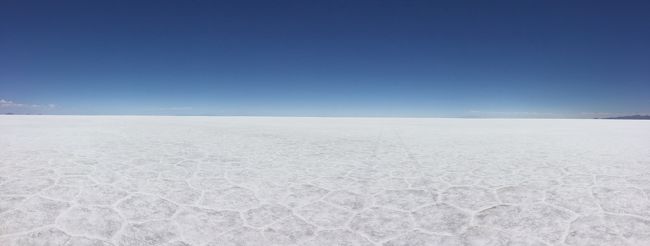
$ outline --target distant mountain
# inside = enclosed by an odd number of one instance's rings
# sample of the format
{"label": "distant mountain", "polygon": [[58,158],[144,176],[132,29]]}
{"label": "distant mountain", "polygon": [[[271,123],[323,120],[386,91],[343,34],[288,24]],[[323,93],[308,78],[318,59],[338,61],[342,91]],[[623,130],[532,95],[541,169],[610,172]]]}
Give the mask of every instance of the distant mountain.
{"label": "distant mountain", "polygon": [[602,119],[623,119],[640,120],[650,120],[650,115],[632,115],[630,116],[625,116],[615,117],[599,118]]}

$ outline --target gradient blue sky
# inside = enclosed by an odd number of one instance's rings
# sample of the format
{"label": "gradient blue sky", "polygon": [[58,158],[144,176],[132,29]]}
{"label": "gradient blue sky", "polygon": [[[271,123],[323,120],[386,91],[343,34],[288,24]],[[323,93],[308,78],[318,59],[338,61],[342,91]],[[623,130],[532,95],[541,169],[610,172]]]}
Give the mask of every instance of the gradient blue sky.
{"label": "gradient blue sky", "polygon": [[650,1],[266,1],[54,1],[2,0],[0,6],[0,112],[70,114],[267,115],[332,116],[533,117],[593,117],[650,112]]}

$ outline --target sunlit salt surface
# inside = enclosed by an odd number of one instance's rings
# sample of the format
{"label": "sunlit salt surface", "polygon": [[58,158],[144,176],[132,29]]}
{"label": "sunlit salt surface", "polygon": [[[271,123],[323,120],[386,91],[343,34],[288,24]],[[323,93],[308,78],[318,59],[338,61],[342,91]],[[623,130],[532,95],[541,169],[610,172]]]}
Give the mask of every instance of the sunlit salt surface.
{"label": "sunlit salt surface", "polygon": [[650,245],[650,121],[578,120],[314,118],[32,116],[0,116],[0,245],[396,245]]}

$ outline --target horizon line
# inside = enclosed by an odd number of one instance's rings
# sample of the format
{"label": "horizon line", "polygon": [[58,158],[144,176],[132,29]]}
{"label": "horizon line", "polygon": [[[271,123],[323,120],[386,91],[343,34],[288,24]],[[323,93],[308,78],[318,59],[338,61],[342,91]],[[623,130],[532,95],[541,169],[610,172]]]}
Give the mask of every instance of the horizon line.
{"label": "horizon line", "polygon": [[[133,117],[225,117],[223,118],[229,117],[233,118],[237,117],[244,118],[374,118],[379,119],[381,118],[396,119],[404,118],[402,119],[521,119],[554,120],[576,119],[587,120],[591,120],[595,119],[600,120],[645,120],[643,119],[615,119],[618,117],[596,117],[590,118],[568,117],[490,117],[468,116],[418,116],[338,116],[312,115],[308,116],[304,115],[226,115],[204,114],[187,114],[183,115],[165,114],[28,114],[4,113],[0,115],[1,116],[93,116],[108,117],[112,116]],[[645,115],[633,115],[636,116],[647,116]]]}

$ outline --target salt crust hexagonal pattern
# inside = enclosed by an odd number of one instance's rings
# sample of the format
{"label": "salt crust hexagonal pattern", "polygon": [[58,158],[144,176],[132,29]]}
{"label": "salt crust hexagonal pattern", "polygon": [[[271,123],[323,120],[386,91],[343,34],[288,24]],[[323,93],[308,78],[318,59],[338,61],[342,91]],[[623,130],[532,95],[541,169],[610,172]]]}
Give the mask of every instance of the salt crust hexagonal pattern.
{"label": "salt crust hexagonal pattern", "polygon": [[336,245],[359,246],[492,245],[650,245],[650,121],[456,119],[212,117],[43,116],[0,116],[0,245],[139,245],[187,246],[192,245],[306,245],[315,246]]}

